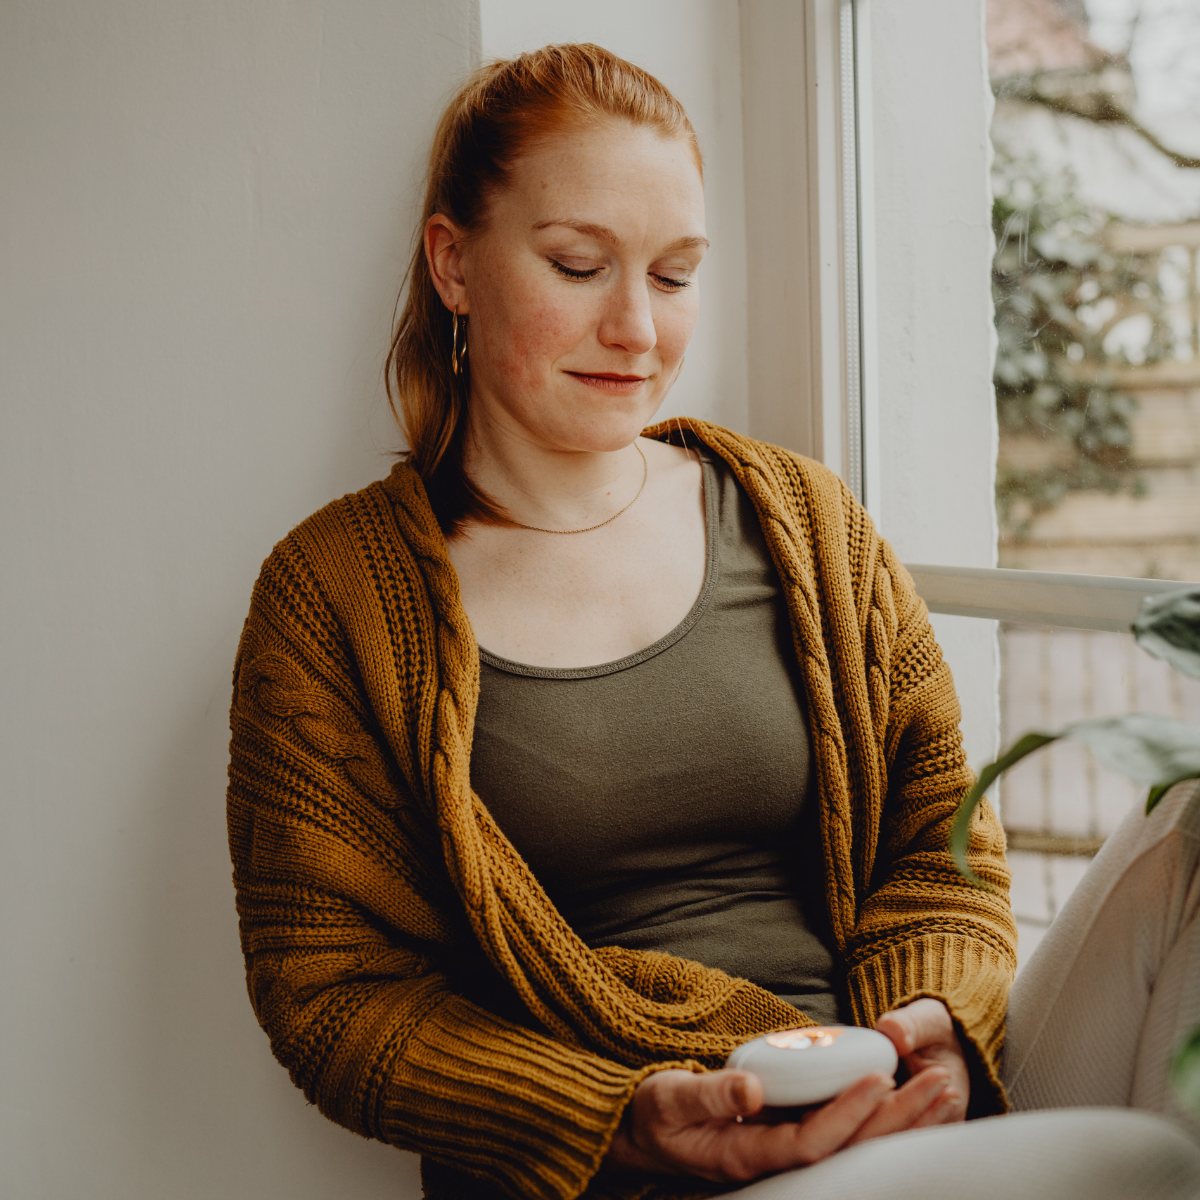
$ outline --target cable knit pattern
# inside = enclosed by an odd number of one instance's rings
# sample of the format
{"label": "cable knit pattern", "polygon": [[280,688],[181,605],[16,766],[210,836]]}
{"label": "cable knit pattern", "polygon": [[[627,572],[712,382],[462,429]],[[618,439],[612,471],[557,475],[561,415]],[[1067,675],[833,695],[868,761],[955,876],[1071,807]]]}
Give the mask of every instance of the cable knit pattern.
{"label": "cable knit pattern", "polygon": [[[803,1022],[794,1009],[753,984],[671,956],[607,948],[593,952],[574,934],[470,787],[469,757],[479,684],[478,651],[442,536],[415,471],[400,463],[387,479],[323,508],[279,543],[262,568],[235,664],[228,813],[231,851],[250,997],[278,1059],[325,1114],[356,1132],[423,1153],[426,1195],[449,1198],[606,1196],[626,1200],[709,1195],[702,1183],[608,1177],[597,1170],[632,1091],[648,1072],[669,1067],[717,1068],[736,1044],[762,1032]],[[909,576],[836,475],[810,460],[698,421],[686,427],[729,463],[754,504],[786,594],[805,693],[820,807],[829,916],[857,1023],[923,994],[945,1000],[972,1052],[977,1111],[995,1111],[1005,1104],[996,1072],[1007,990],[1015,967],[1015,931],[1006,901],[966,885],[945,850],[951,815],[970,778],[961,747],[954,689]],[[976,872],[1006,890],[1002,831],[985,803],[972,831],[971,860]],[[684,434],[674,420],[647,433],[677,442]]]}

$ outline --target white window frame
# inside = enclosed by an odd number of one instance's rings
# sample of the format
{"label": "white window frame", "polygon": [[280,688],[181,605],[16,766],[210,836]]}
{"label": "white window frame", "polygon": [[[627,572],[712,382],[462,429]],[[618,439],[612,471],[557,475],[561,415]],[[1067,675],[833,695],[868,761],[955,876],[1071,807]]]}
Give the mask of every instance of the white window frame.
{"label": "white window frame", "polygon": [[[802,7],[786,0],[741,0],[749,271],[760,286],[750,288],[751,426],[755,435],[796,447],[834,467],[887,533],[890,514],[881,480],[881,403],[879,346],[871,32],[872,0],[808,0]],[[1179,582],[910,562],[917,589],[933,614],[1127,632],[1142,597],[1182,587]],[[776,229],[798,210],[808,247],[780,247],[778,238],[757,242],[755,225]],[[981,43],[981,81],[986,89],[986,50]],[[755,375],[755,363],[774,363],[774,371]],[[976,1],[982,36],[984,0]]]}

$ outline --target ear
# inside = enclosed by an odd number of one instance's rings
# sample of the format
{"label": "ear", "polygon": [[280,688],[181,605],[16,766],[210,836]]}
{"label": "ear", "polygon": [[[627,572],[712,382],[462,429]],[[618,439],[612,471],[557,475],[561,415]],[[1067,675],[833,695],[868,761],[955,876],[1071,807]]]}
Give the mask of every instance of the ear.
{"label": "ear", "polygon": [[425,227],[423,237],[424,249],[434,285],[447,308],[466,316],[469,309],[461,248],[464,234],[446,215],[438,213],[430,217]]}

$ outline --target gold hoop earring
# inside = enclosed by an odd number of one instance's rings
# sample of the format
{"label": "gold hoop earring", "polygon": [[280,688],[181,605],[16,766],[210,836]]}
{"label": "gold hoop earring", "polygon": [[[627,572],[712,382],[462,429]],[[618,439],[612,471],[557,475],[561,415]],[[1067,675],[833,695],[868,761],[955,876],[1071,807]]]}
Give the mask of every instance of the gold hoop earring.
{"label": "gold hoop earring", "polygon": [[[467,315],[460,317],[455,308],[452,320],[452,351],[451,358],[452,372],[456,377],[465,370],[467,355]],[[460,346],[460,322],[462,331]]]}

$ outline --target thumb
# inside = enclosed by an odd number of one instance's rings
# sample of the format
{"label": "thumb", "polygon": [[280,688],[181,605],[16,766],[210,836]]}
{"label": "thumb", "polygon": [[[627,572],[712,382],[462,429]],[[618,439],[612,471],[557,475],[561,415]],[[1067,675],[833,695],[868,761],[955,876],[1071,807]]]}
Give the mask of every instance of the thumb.
{"label": "thumb", "polygon": [[743,1071],[721,1070],[705,1074],[688,1076],[678,1081],[674,1098],[677,1119],[682,1123],[688,1124],[753,1115],[763,1107],[762,1085],[756,1076]]}
{"label": "thumb", "polygon": [[948,1010],[942,1002],[932,998],[922,997],[901,1008],[882,1015],[877,1022],[877,1029],[889,1036],[902,1056],[913,1053],[929,1046],[947,1044],[955,1039],[953,1022]]}
{"label": "thumb", "polygon": [[886,1035],[893,1043],[899,1056],[902,1058],[912,1053],[917,1047],[915,1024],[913,1017],[906,1009],[898,1009],[886,1013],[879,1017],[876,1023],[876,1030]]}

